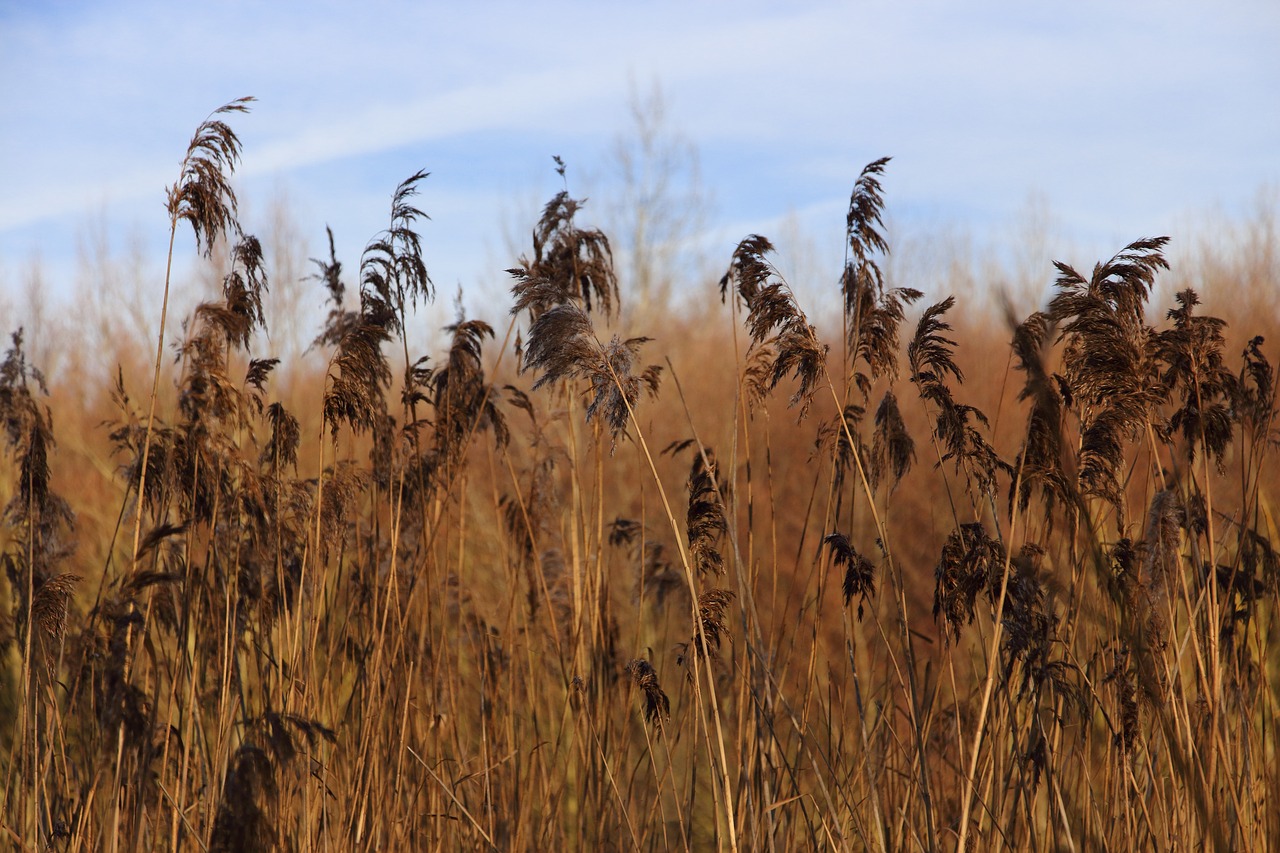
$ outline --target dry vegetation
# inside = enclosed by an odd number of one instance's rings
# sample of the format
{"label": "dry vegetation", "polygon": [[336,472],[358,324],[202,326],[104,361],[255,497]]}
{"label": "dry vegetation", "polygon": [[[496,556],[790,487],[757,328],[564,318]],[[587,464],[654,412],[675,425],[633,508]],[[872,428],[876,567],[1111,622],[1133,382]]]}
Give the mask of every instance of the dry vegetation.
{"label": "dry vegetation", "polygon": [[[511,276],[510,326],[458,318],[429,359],[404,342],[414,309],[434,296],[414,205],[421,172],[395,190],[388,227],[368,244],[353,281],[332,253],[315,268],[333,310],[287,385],[262,347],[267,286],[262,246],[240,230],[230,176],[239,159],[234,102],[199,127],[167,205],[174,234],[223,259],[223,290],[175,331],[161,315],[153,367],[118,371],[109,395],[66,374],[48,390],[17,333],[0,370],[5,445],[0,689],[4,835],[18,850],[638,850],[1271,848],[1280,836],[1277,722],[1276,386],[1264,341],[1204,313],[1191,287],[1157,309],[1166,271],[1165,238],[1138,240],[1087,273],[1059,264],[1052,301],[1031,316],[993,319],[885,280],[881,159],[861,172],[849,201],[846,266],[831,277],[843,310],[815,322],[773,264],[767,238],[746,237],[703,307],[629,314],[606,235],[580,225],[580,204],[565,190],[549,202]],[[1263,322],[1278,284],[1273,243],[1246,268],[1220,257],[1201,289],[1230,292],[1239,317]]]}

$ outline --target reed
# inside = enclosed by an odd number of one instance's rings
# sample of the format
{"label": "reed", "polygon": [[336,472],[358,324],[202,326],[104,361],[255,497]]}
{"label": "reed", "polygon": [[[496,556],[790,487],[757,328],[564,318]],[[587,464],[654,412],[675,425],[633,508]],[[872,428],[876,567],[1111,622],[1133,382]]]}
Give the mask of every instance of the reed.
{"label": "reed", "polygon": [[[1170,266],[1168,238],[1138,239],[1086,273],[1060,262],[1052,298],[1023,319],[932,294],[887,276],[886,157],[856,175],[846,218],[846,254],[824,301],[807,306],[776,266],[773,241],[750,234],[731,253],[718,290],[680,305],[633,311],[609,244],[556,158],[562,189],[545,206],[513,268],[505,319],[459,316],[416,353],[407,335],[431,299],[427,172],[417,171],[393,190],[387,226],[368,241],[352,288],[332,239],[310,282],[330,308],[310,349],[285,366],[270,349],[265,244],[241,229],[231,179],[242,152],[230,124],[249,108],[242,98],[200,123],[167,201],[172,242],[189,238],[220,272],[221,286],[170,329],[167,272],[150,375],[134,369],[64,371],[47,384],[18,330],[0,367],[0,413],[7,464],[1,471],[0,705],[13,723],[0,732],[1,831],[19,850],[672,849],[1273,849],[1280,832],[1275,734],[1280,683],[1280,559],[1275,548],[1276,382],[1265,337],[1277,333],[1264,310],[1243,338],[1182,285],[1163,314],[1154,305]],[[1240,280],[1280,285],[1275,267],[1237,270]],[[1257,285],[1234,298],[1269,304]]]}

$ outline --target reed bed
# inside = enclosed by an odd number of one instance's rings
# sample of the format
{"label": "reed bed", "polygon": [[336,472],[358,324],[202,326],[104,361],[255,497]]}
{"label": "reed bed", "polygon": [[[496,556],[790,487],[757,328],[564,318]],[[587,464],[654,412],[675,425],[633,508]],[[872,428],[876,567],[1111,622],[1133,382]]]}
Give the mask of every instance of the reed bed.
{"label": "reed bed", "polygon": [[[505,325],[459,316],[425,353],[411,351],[405,331],[434,295],[416,172],[393,191],[386,228],[370,240],[352,276],[331,248],[311,280],[332,309],[286,384],[269,349],[264,244],[241,230],[232,179],[242,151],[231,123],[251,107],[249,98],[224,106],[198,127],[167,201],[171,242],[189,239],[223,271],[221,290],[174,327],[166,273],[150,372],[117,370],[108,389],[81,388],[73,371],[48,389],[18,330],[0,367],[4,435],[0,702],[11,724],[0,729],[1,831],[16,850],[322,850],[1273,849],[1280,834],[1276,763],[1280,566],[1275,547],[1276,383],[1264,338],[1275,317],[1238,311],[1264,328],[1236,330],[1203,310],[1194,286],[1156,307],[1169,268],[1166,237],[1137,239],[1086,272],[1059,262],[1052,297],[1030,316],[996,316],[885,278],[884,158],[857,175],[848,206],[846,263],[830,277],[836,311],[806,308],[776,267],[767,237],[746,235],[702,298],[678,309],[630,306],[605,233],[591,227],[566,170],[509,274],[511,306]],[[1279,286],[1274,262],[1236,294],[1236,307]]]}

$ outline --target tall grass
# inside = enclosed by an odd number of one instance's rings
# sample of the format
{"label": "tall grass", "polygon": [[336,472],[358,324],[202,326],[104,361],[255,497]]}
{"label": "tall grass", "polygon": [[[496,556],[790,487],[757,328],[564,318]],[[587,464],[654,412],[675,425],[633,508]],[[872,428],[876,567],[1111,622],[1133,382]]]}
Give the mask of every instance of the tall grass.
{"label": "tall grass", "polygon": [[[229,178],[242,152],[227,117],[247,110],[248,100],[227,105],[198,128],[168,203],[171,234],[224,259],[222,289],[184,320],[166,384],[167,274],[150,381],[121,367],[107,393],[79,387],[73,372],[48,389],[19,330],[0,368],[5,445],[0,700],[12,724],[0,731],[4,836],[18,850],[612,849],[1270,849],[1280,834],[1275,757],[1279,572],[1274,511],[1277,386],[1260,328],[1240,337],[1184,287],[1162,315],[1151,301],[1168,269],[1166,237],[1136,240],[1086,273],[1060,262],[1052,299],[1029,317],[992,317],[887,279],[883,158],[856,177],[847,213],[845,266],[831,275],[836,314],[803,304],[775,265],[772,241],[751,234],[730,253],[718,293],[678,310],[630,311],[606,234],[589,226],[566,169],[513,269],[507,326],[461,316],[438,336],[438,353],[411,352],[406,332],[433,293],[418,171],[393,191],[388,226],[369,241],[352,282],[330,243],[312,283],[331,309],[290,385],[279,384],[269,341],[264,244],[241,230]],[[1270,267],[1250,279],[1277,285]]]}

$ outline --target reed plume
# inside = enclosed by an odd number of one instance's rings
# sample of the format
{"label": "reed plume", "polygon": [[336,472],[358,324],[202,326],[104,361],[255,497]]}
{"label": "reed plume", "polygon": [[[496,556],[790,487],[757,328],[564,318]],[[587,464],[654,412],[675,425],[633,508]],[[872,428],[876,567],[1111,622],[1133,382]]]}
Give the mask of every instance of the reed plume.
{"label": "reed plume", "polygon": [[850,606],[855,595],[860,597],[857,612],[859,620],[863,617],[864,607],[875,593],[875,567],[869,560],[854,548],[845,534],[838,532],[834,532],[824,537],[823,542],[828,546],[833,562],[837,566],[843,566],[845,570],[842,583],[842,588],[846,607]]}
{"label": "reed plume", "polygon": [[706,660],[716,659],[722,644],[722,639],[728,632],[725,617],[726,610],[736,595],[733,591],[721,588],[712,588],[701,593],[697,599],[697,612],[698,624],[691,639],[686,643],[678,644],[677,665],[687,667],[687,676],[692,680],[694,671],[691,665],[693,655]]}
{"label": "reed plume", "polygon": [[626,666],[626,671],[630,674],[633,684],[641,691],[644,701],[644,715],[647,723],[660,725],[670,717],[670,703],[666,693],[662,690],[655,670],[650,662],[644,659],[632,659]]}
{"label": "reed plume", "polygon": [[751,235],[740,242],[734,252],[730,267],[719,282],[722,302],[732,287],[748,310],[747,325],[754,347],[767,347],[771,354],[768,370],[770,391],[788,376],[793,374],[799,384],[791,399],[791,406],[799,404],[802,418],[806,412],[825,369],[828,348],[818,341],[815,330],[807,321],[788,285],[766,257],[774,248],[769,240],[759,235]]}
{"label": "reed plume", "polygon": [[590,314],[594,298],[596,306],[608,317],[617,302],[617,284],[607,238],[600,231],[585,231],[574,225],[574,217],[581,203],[562,192],[548,204],[534,233],[534,258],[521,258],[521,266],[507,271],[517,280],[511,289],[515,300],[512,315],[527,312],[532,320],[523,352],[522,370],[538,370],[543,373],[534,384],[534,390],[570,379],[586,379],[591,389],[586,411],[587,420],[600,417],[615,440],[623,432],[644,388],[655,396],[660,386],[661,366],[645,366],[638,375],[633,373],[642,345],[652,339],[640,336],[623,339],[616,335],[605,345],[597,336]]}
{"label": "reed plume", "polygon": [[[888,243],[882,233],[884,203],[880,178],[890,158],[884,157],[870,163],[862,171],[853,188],[846,217],[846,261],[840,284],[843,300],[847,343],[854,370],[853,379],[865,402],[870,395],[873,382],[882,377],[896,378],[898,369],[899,343],[899,328],[905,317],[905,308],[923,296],[921,291],[908,287],[886,289],[883,274],[875,256],[888,254]],[[857,367],[859,360],[866,367],[866,373]]]}
{"label": "reed plume", "polygon": [[944,451],[939,462],[952,461],[957,470],[964,472],[971,494],[989,497],[994,494],[997,472],[1012,470],[973,422],[989,428],[990,424],[985,414],[975,407],[956,402],[948,384],[948,377],[962,384],[965,376],[954,360],[953,353],[956,342],[944,335],[952,329],[942,318],[955,304],[955,297],[949,297],[923,311],[915,335],[908,347],[908,357],[912,373],[911,379],[923,400],[932,406],[934,413],[934,433]]}
{"label": "reed plume", "polygon": [[1105,263],[1097,264],[1088,279],[1066,264],[1058,262],[1057,292],[1050,303],[1048,316],[1061,326],[1065,380],[1080,418],[1079,478],[1084,494],[1102,497],[1117,507],[1122,504],[1119,477],[1126,442],[1133,440],[1152,420],[1151,408],[1162,398],[1158,376],[1154,334],[1144,321],[1144,308],[1157,272],[1169,266],[1162,253],[1168,237],[1137,240]]}

